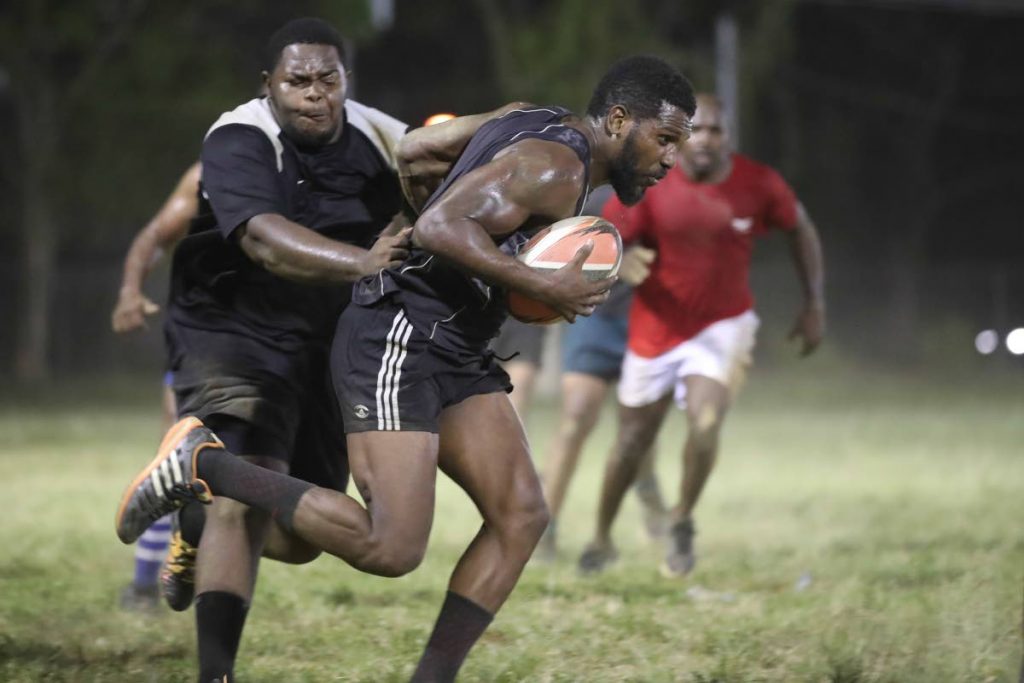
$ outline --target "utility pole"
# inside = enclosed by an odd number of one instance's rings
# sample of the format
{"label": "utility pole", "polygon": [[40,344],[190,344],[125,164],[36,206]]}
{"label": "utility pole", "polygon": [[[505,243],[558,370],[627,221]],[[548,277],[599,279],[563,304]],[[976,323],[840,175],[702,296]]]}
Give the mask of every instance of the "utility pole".
{"label": "utility pole", "polygon": [[738,84],[739,56],[739,30],[735,15],[731,10],[725,9],[715,18],[715,81],[716,91],[724,106],[731,138],[735,148],[740,149],[741,132],[739,128],[739,88]]}

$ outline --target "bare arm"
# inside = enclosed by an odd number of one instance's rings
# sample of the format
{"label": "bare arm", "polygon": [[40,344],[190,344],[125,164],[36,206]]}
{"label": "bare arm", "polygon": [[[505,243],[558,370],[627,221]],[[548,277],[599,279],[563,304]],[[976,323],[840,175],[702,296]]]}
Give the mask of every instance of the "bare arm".
{"label": "bare arm", "polygon": [[407,247],[410,228],[401,229],[391,234],[385,234],[368,250],[331,239],[277,214],[260,214],[248,220],[246,224],[238,229],[240,246],[250,259],[271,272],[287,279],[313,284],[326,284],[352,282],[361,277],[398,264],[408,255]]}
{"label": "bare arm", "polygon": [[191,220],[198,212],[198,186],[200,175],[200,163],[195,163],[183,174],[174,190],[154,217],[136,235],[125,257],[121,285],[118,300],[112,313],[112,328],[119,334],[145,326],[145,317],[158,311],[159,307],[142,293],[142,286],[150,271],[173,246],[186,235]]}
{"label": "bare arm", "polygon": [[791,252],[804,295],[804,305],[790,333],[790,338],[802,338],[801,355],[805,356],[813,352],[820,343],[825,333],[826,317],[824,294],[824,261],[820,239],[817,231],[805,209],[802,204],[798,206],[797,226],[789,235]]}
{"label": "bare arm", "polygon": [[492,161],[460,178],[443,197],[420,217],[414,228],[413,239],[418,246],[493,284],[518,291],[552,306],[571,321],[578,314],[589,314],[606,296],[612,279],[592,283],[583,276],[581,266],[592,247],[581,249],[572,263],[552,274],[544,274],[527,267],[515,258],[501,252],[495,244],[494,237],[510,234],[530,221],[540,225],[572,215],[584,181],[583,165],[572,151],[561,144],[538,140],[525,140],[510,147]]}
{"label": "bare arm", "polygon": [[489,112],[459,117],[442,123],[415,129],[406,134],[399,143],[397,150],[399,172],[403,193],[410,206],[417,212],[421,211],[425,202],[441,183],[472,137],[484,123],[515,109],[530,106],[522,102],[514,102]]}

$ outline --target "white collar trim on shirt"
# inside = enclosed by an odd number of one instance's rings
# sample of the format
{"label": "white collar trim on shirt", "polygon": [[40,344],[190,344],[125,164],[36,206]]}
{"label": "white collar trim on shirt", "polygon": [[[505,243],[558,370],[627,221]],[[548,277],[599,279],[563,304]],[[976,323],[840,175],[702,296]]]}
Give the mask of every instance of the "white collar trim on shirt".
{"label": "white collar trim on shirt", "polygon": [[[404,123],[378,110],[349,99],[345,103],[345,109],[347,124],[351,124],[363,133],[375,146],[392,169],[397,169],[396,147],[408,126]],[[254,126],[265,134],[274,148],[278,172],[283,170],[283,145],[279,137],[281,130],[270,109],[268,100],[264,97],[251,100],[220,116],[206,133],[206,137],[215,130],[226,125],[237,124]]]}

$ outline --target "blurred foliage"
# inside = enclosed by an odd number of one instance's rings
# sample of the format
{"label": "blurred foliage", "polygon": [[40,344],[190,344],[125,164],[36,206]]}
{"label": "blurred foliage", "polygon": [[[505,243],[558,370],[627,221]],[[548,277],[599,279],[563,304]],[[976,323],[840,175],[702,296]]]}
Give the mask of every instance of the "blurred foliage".
{"label": "blurred foliage", "polygon": [[[285,5],[251,0],[212,0],[163,3],[138,0],[85,3],[16,0],[5,9],[0,24],[0,62],[9,73],[13,109],[27,109],[29,123],[40,106],[54,106],[54,126],[49,130],[30,130],[23,116],[17,132],[34,137],[24,149],[34,149],[40,136],[52,137],[57,154],[44,178],[62,249],[99,248],[114,241],[120,245],[157,207],[180,174],[197,155],[203,134],[218,114],[255,95],[259,86],[263,49],[269,35],[288,19],[306,15],[322,16],[341,28],[348,39],[358,41],[371,35],[368,7],[363,0],[306,0]],[[9,158],[8,176],[26,160]]]}
{"label": "blurred foliage", "polygon": [[[148,219],[198,152],[203,134],[218,114],[251,97],[258,89],[262,48],[271,32],[289,18],[315,14],[331,20],[354,44],[355,97],[415,124],[436,111],[479,112],[515,98],[584,109],[592,88],[610,62],[629,53],[657,53],[682,69],[700,91],[714,89],[715,21],[725,9],[734,13],[739,29],[741,150],[778,168],[795,189],[822,231],[829,266],[831,315],[854,331],[833,337],[877,355],[906,356],[932,353],[926,325],[949,310],[977,325],[1019,324],[1022,284],[1016,276],[999,287],[982,276],[937,286],[929,269],[958,263],[1018,273],[1023,233],[1012,228],[1024,209],[1024,175],[1016,172],[1023,145],[1024,81],[1006,77],[1024,23],[1021,11],[986,11],[979,2],[943,12],[915,3],[813,3],[794,0],[635,0],[458,0],[442,3],[395,0],[395,24],[382,32],[371,28],[368,0],[298,0],[289,4],[258,0],[182,0],[176,4],[145,0],[8,0],[0,4],[0,246],[0,316],[10,319],[34,309],[36,318],[7,326],[0,335],[0,357],[11,357],[13,329],[34,329],[18,345],[53,355],[42,319],[53,319],[56,338],[81,338],[89,302],[102,308],[96,288],[115,285],[117,262],[135,231]],[[788,268],[787,252],[757,250]],[[105,320],[97,319],[94,337],[104,345]],[[80,352],[93,360],[98,349]]]}
{"label": "blurred foliage", "polygon": [[658,55],[681,69],[697,84],[708,84],[712,66],[707,54],[686,43],[674,39],[670,29],[680,23],[707,23],[711,16],[707,4],[652,1],[624,3],[613,0],[557,0],[531,9],[526,3],[495,0],[474,0],[491,42],[495,72],[504,99],[524,99],[536,102],[564,104],[582,112],[588,102],[593,88],[610,63],[624,56],[641,53]]}

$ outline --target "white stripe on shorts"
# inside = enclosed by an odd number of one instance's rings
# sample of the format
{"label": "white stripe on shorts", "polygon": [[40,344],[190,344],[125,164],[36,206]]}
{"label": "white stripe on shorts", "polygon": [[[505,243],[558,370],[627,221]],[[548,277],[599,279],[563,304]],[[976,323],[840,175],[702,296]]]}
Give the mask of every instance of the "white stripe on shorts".
{"label": "white stripe on shorts", "polygon": [[412,328],[405,316],[404,311],[400,310],[396,315],[386,340],[385,350],[378,376],[376,391],[376,402],[379,430],[397,430],[400,426],[398,403],[399,380],[401,373],[401,365],[406,356],[406,347]]}
{"label": "white stripe on shorts", "polygon": [[393,388],[391,394],[393,424],[392,428],[395,430],[400,430],[400,420],[399,413],[398,392],[400,385],[402,366],[407,354],[407,344],[412,331],[412,326],[407,321],[403,321],[407,324],[405,330],[400,339],[400,354],[395,364],[393,383]]}

